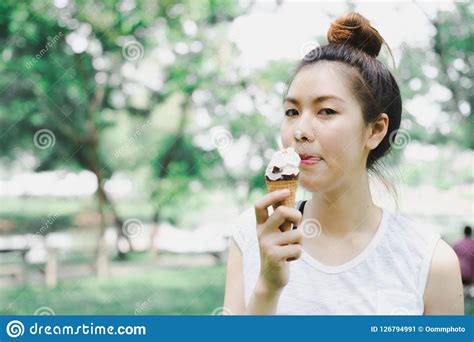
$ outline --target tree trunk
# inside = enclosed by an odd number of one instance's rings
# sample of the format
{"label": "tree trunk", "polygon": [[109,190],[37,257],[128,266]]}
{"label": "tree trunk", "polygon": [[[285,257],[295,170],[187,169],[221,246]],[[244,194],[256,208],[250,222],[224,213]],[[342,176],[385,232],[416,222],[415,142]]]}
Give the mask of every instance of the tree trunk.
{"label": "tree trunk", "polygon": [[[181,115],[176,134],[172,142],[165,153],[161,157],[159,163],[161,166],[157,175],[158,179],[166,178],[169,170],[169,166],[176,157],[175,150],[177,148],[181,145],[188,122],[188,114],[191,101],[191,96],[189,93],[183,101],[180,107],[181,109]],[[151,255],[156,257],[159,251],[154,247],[154,242],[159,233],[159,227],[161,219],[161,207],[155,205],[155,209],[153,217],[153,225],[152,232],[150,236],[151,241],[149,251]],[[156,196],[155,196],[157,189],[155,189],[150,196],[152,201],[154,201]]]}
{"label": "tree trunk", "polygon": [[99,184],[98,188],[98,192],[100,192],[103,198],[104,203],[106,203],[112,214],[117,231],[117,256],[119,260],[124,260],[129,252],[125,251],[119,248],[119,240],[125,240],[128,244],[130,246],[130,250],[133,250],[130,238],[124,234],[122,227],[123,227],[124,221],[120,217],[117,212],[115,205],[105,191],[103,187],[103,179]]}
{"label": "tree trunk", "polygon": [[149,252],[151,256],[156,258],[159,254],[159,250],[155,247],[154,242],[158,236],[159,232],[160,220],[161,220],[160,216],[160,210],[161,209],[157,208],[154,213],[153,218],[152,227],[152,231],[150,235],[150,243]]}
{"label": "tree trunk", "polygon": [[102,278],[108,276],[108,255],[107,246],[105,238],[106,224],[106,220],[104,208],[105,203],[103,194],[99,191],[96,192],[98,199],[98,210],[100,214],[100,226],[98,243],[97,250],[97,275]]}
{"label": "tree trunk", "polygon": [[105,204],[107,196],[103,188],[103,183],[105,179],[102,171],[99,167],[98,145],[99,133],[97,129],[94,129],[91,138],[88,142],[89,152],[89,156],[88,160],[90,165],[90,170],[97,176],[98,187],[96,193],[98,201],[98,211],[100,215],[100,220],[99,235],[97,247],[97,262],[96,269],[98,277],[104,277],[108,275],[108,253],[105,235],[107,225]]}
{"label": "tree trunk", "polygon": [[86,153],[81,154],[81,161],[85,164],[84,166],[96,175],[98,186],[96,194],[100,200],[102,207],[98,210],[101,215],[101,220],[105,231],[106,221],[106,209],[109,208],[113,217],[114,223],[117,229],[117,254],[119,260],[124,260],[127,253],[119,248],[118,243],[119,239],[125,239],[131,248],[130,239],[122,232],[123,222],[118,213],[113,202],[107,194],[104,188],[104,183],[106,179],[99,165],[99,158],[97,149],[98,133],[97,131],[96,134],[91,141],[87,141],[87,146]]}

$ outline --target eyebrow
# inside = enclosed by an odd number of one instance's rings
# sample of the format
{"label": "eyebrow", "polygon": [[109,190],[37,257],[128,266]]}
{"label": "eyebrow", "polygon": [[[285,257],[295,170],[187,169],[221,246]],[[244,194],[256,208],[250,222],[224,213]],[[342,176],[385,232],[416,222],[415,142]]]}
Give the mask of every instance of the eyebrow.
{"label": "eyebrow", "polygon": [[[325,95],[314,98],[312,101],[312,103],[316,103],[321,102],[332,99],[335,100],[345,103],[346,102],[342,99],[336,96],[332,95]],[[294,104],[299,104],[299,102],[297,99],[289,97],[284,98],[284,102],[290,102]]]}

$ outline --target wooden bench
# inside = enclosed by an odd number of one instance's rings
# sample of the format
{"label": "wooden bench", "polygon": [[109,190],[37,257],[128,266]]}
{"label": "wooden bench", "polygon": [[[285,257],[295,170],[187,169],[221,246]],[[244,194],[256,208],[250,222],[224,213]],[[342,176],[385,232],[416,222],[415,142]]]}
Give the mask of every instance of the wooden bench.
{"label": "wooden bench", "polygon": [[17,245],[6,246],[2,244],[0,247],[0,254],[15,254],[20,256],[21,262],[20,266],[9,265],[7,266],[2,266],[0,269],[0,276],[4,276],[13,277],[17,279],[21,282],[25,282],[27,278],[27,268],[26,255],[30,248],[29,246],[25,245],[21,246]]}

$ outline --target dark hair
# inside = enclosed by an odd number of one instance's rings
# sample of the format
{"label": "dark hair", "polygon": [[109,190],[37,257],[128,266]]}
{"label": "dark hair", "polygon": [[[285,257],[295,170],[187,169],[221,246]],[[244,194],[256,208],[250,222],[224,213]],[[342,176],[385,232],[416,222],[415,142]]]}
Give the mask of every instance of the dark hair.
{"label": "dark hair", "polygon": [[465,226],[464,231],[464,235],[467,236],[471,236],[472,234],[472,228],[469,226]]}
{"label": "dark hair", "polygon": [[378,146],[369,153],[366,166],[368,170],[375,169],[375,163],[390,150],[400,126],[402,105],[399,88],[395,79],[387,67],[376,58],[385,42],[377,30],[373,28],[365,17],[355,12],[349,12],[337,18],[331,25],[327,34],[328,44],[317,47],[308,53],[299,64],[288,83],[288,89],[297,73],[305,66],[314,64],[320,61],[333,61],[341,63],[341,67],[347,70],[351,83],[351,87],[362,108],[365,125],[376,121],[382,112],[389,116],[389,123],[387,133]]}

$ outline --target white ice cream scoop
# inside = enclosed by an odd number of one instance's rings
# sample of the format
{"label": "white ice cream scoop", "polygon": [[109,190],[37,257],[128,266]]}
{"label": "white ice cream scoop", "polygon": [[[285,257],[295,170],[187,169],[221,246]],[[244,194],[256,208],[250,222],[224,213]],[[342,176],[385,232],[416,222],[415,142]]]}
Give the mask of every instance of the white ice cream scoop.
{"label": "white ice cream scoop", "polygon": [[279,180],[284,180],[297,178],[299,171],[299,165],[301,160],[299,156],[292,147],[290,147],[279,151],[275,152],[272,157],[267,167],[265,175],[267,179],[274,181]]}

